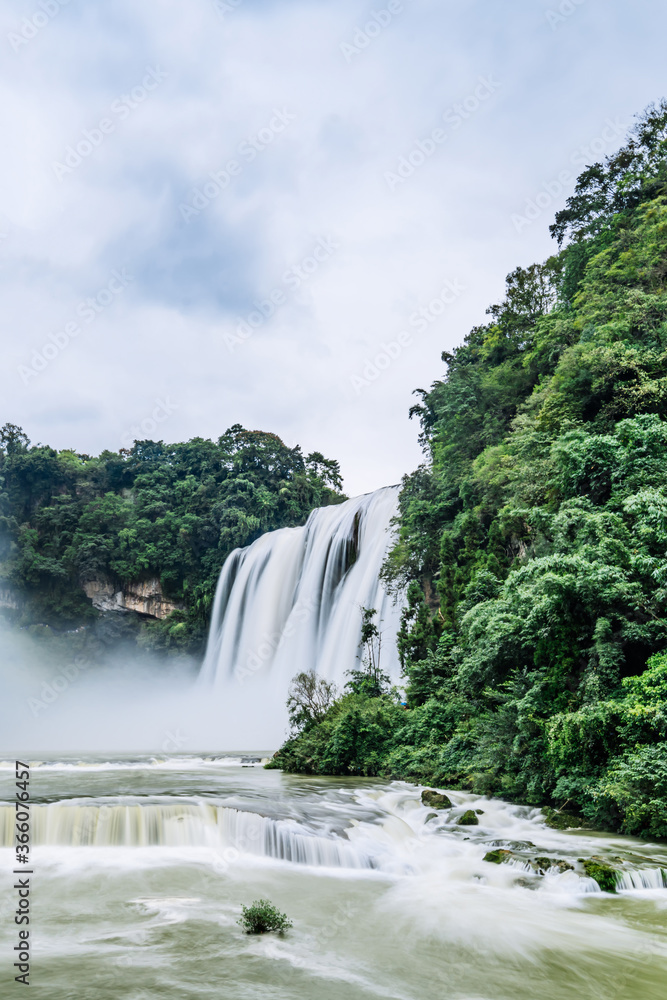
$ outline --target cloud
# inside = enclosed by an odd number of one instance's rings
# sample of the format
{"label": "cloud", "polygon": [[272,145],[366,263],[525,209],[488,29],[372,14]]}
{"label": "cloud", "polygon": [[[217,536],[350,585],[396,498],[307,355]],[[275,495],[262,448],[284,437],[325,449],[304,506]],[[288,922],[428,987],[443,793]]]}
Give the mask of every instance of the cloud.
{"label": "cloud", "polygon": [[[143,6],[120,0],[102,5],[65,4],[17,48],[10,40],[41,7],[10,0],[0,14],[0,124],[5,140],[0,172],[0,288],[3,294],[1,419],[21,423],[33,439],[90,452],[121,445],[121,438],[167,393],[180,403],[163,432],[172,439],[218,435],[237,420],[340,459],[349,492],[363,492],[397,480],[418,463],[417,428],[406,419],[413,388],[427,386],[442,374],[440,352],[457,344],[502,292],[504,274],[552,252],[547,226],[567,191],[534,223],[518,232],[511,217],[567,166],[574,151],[599,137],[608,117],[626,119],[662,94],[661,45],[667,14],[603,0],[585,0],[554,29],[550,2],[441,4],[431,0],[405,0],[389,19],[377,13],[389,5],[327,0],[246,0],[217,7],[213,0]],[[133,283],[28,385],[17,369],[74,315],[80,302],[103,288],[114,268],[132,273]],[[430,301],[448,279],[467,289],[364,393],[355,393],[350,378],[404,329],[412,312]],[[334,239],[340,247],[231,353],[227,344],[240,324],[309,255],[319,239]],[[437,128],[447,136],[393,191],[384,176],[420,149]],[[499,84],[476,107],[474,95],[483,77]],[[70,148],[81,161],[68,172],[53,170]],[[181,206],[198,204],[197,214],[186,219]]]}

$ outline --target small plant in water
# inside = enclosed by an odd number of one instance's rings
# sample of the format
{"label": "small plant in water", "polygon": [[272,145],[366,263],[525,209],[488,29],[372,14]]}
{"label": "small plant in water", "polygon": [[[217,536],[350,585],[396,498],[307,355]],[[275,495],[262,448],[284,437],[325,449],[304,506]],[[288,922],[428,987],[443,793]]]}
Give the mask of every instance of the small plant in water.
{"label": "small plant in water", "polygon": [[249,934],[261,934],[274,931],[281,933],[293,926],[286,914],[280,912],[270,901],[263,899],[254,901],[249,907],[242,906],[242,914],[237,923]]}

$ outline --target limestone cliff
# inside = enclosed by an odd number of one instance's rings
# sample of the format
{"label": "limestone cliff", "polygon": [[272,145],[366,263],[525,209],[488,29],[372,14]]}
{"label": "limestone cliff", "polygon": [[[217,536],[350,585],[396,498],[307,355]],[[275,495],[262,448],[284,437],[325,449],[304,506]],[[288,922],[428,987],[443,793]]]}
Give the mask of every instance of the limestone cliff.
{"label": "limestone cliff", "polygon": [[85,592],[95,608],[102,611],[114,611],[118,612],[133,611],[142,615],[164,620],[172,611],[183,609],[183,605],[171,601],[163,595],[160,583],[157,578],[127,583],[119,590],[109,579],[95,579],[82,582]]}

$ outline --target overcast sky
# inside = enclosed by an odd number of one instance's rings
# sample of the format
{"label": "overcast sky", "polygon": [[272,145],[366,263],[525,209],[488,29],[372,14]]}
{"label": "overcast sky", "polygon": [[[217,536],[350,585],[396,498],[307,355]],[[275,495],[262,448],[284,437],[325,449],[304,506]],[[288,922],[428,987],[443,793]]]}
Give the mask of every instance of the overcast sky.
{"label": "overcast sky", "polygon": [[489,0],[360,2],[356,0],[107,0],[4,0],[0,12],[0,115],[1,127],[0,280],[3,298],[0,420],[21,424],[33,441],[90,453],[126,446],[135,436],[176,441],[198,436],[217,438],[232,423],[275,432],[287,442],[339,459],[350,495],[393,483],[419,463],[418,426],[407,418],[413,391],[442,377],[441,351],[454,347],[502,294],[506,273],[552,253],[548,227],[582,165],[618,148],[635,113],[665,94],[666,7],[655,0]]}

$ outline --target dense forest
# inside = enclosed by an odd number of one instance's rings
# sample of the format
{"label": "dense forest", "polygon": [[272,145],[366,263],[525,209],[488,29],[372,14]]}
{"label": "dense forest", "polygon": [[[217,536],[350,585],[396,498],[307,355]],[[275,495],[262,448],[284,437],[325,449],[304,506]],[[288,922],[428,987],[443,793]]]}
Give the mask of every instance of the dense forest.
{"label": "dense forest", "polygon": [[312,508],[342,501],[339,465],[316,452],[305,457],[299,447],[289,448],[275,435],[233,426],[215,442],[198,438],[179,444],[137,440],[132,448],[93,457],[40,445],[32,446],[23,429],[8,423],[0,431],[0,591],[6,593],[14,622],[27,629],[46,627],[62,633],[100,617],[83,589],[87,582],[103,580],[120,589],[133,582],[156,578],[164,595],[180,607],[160,621],[134,615],[136,637],[148,647],[198,652],[205,638],[210,608],[221,566],[233,548],[249,544],[263,532],[304,523]]}
{"label": "dense forest", "polygon": [[644,111],[620,152],[586,168],[550,229],[559,250],[544,263],[518,268],[507,277],[506,297],[453,353],[443,353],[446,375],[420,396],[412,412],[420,421],[426,463],[402,483],[397,542],[383,570],[388,585],[409,595],[399,641],[407,689],[407,709],[380,678],[380,686],[352,677],[346,693],[323,713],[302,712],[275,763],[291,771],[384,775],[473,790],[558,809],[557,818],[667,837],[667,198],[667,101]]}

